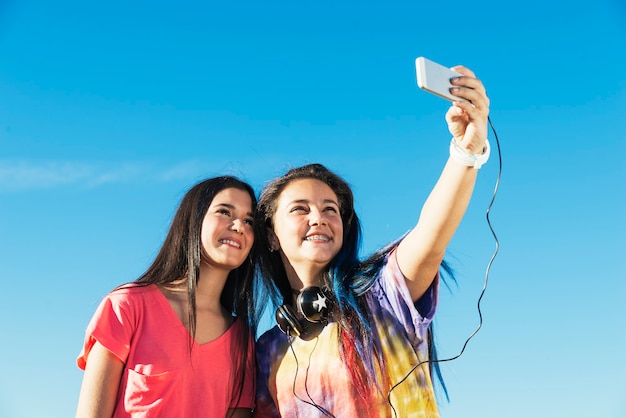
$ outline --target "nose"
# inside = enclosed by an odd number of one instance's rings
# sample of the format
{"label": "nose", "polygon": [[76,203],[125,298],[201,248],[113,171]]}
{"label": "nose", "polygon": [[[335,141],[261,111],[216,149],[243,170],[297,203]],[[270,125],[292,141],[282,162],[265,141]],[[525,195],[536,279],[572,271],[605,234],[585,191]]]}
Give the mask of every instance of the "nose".
{"label": "nose", "polygon": [[234,219],[232,224],[231,227],[232,230],[240,234],[242,234],[244,230],[244,223],[242,220],[238,219]]}
{"label": "nose", "polygon": [[309,217],[309,224],[312,225],[326,225],[326,220],[324,215],[321,211],[317,210],[311,210]]}

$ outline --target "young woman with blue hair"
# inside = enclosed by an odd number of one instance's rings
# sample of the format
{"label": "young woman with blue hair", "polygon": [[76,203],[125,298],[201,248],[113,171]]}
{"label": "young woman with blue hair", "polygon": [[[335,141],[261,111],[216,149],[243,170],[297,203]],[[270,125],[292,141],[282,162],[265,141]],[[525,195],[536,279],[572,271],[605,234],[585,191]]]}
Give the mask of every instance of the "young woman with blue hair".
{"label": "young woman with blue hair", "polygon": [[[293,169],[268,184],[259,198],[258,223],[264,230],[258,234],[262,286],[276,306],[277,326],[264,333],[257,342],[257,404],[254,417],[439,417],[431,376],[434,357],[431,324],[436,308],[440,273],[446,248],[462,219],[470,200],[480,165],[488,159],[487,125],[489,102],[484,86],[469,69],[459,66],[452,69],[463,75],[452,80],[452,93],[465,100],[454,101],[445,116],[452,138],[450,145],[450,157],[422,209],[415,227],[396,242],[381,250],[364,262],[359,261],[358,251],[361,233],[350,187],[341,177],[319,164],[312,164]],[[402,207],[393,209],[397,214]]]}

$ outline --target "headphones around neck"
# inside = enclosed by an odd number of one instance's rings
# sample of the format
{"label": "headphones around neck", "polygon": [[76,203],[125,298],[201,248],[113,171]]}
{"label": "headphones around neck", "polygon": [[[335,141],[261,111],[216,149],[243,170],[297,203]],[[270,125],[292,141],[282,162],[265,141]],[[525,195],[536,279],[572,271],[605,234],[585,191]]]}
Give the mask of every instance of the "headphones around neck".
{"label": "headphones around neck", "polygon": [[[298,337],[306,340],[308,335],[311,324],[321,325],[321,329],[328,322],[329,306],[329,299],[320,287],[313,286],[302,289],[298,294],[296,301],[297,309],[304,319],[303,321],[299,320],[292,306],[285,304],[278,307],[275,315],[278,326],[287,336]],[[312,328],[320,329],[320,326]]]}

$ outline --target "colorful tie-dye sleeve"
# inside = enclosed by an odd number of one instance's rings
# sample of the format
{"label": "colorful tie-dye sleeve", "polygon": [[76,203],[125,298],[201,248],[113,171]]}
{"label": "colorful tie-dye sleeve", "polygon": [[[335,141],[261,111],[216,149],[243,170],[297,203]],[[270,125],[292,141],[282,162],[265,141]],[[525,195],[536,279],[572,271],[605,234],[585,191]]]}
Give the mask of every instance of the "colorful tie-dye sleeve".
{"label": "colorful tie-dye sleeve", "polygon": [[[378,301],[385,309],[389,309],[405,331],[410,339],[411,345],[417,349],[422,342],[427,330],[435,314],[437,302],[439,277],[435,277],[433,283],[425,293],[417,302],[413,302],[406,284],[406,280],[399,268],[395,249],[387,257],[387,261],[384,268],[380,272],[380,278],[377,282],[378,286],[373,289]],[[378,308],[370,306],[374,311]]]}
{"label": "colorful tie-dye sleeve", "polygon": [[266,332],[257,342],[257,406],[254,412],[255,418],[276,417],[319,417],[330,416],[346,418],[438,417],[438,412],[427,362],[428,356],[426,340],[427,330],[436,309],[438,281],[437,277],[428,291],[416,304],[412,301],[396,259],[395,251],[391,251],[374,284],[364,297],[373,319],[374,343],[379,349],[383,364],[380,372],[381,392],[367,404],[358,394],[346,366],[342,361],[338,349],[338,327],[336,323],[329,323],[317,338],[307,342],[297,338],[291,341],[276,327]]}
{"label": "colorful tie-dye sleeve", "polygon": [[[387,392],[387,396],[392,402],[385,407],[389,411],[393,409],[402,417],[439,417],[428,364],[427,332],[436,310],[439,277],[435,277],[432,285],[420,299],[414,303],[410,295],[403,275],[399,268],[396,257],[396,252],[392,251],[388,256],[385,266],[381,269],[379,278],[367,298],[368,306],[373,314],[378,343],[382,353],[385,378],[391,392]],[[382,413],[381,416],[393,416]],[[419,306],[423,314],[416,307]]]}

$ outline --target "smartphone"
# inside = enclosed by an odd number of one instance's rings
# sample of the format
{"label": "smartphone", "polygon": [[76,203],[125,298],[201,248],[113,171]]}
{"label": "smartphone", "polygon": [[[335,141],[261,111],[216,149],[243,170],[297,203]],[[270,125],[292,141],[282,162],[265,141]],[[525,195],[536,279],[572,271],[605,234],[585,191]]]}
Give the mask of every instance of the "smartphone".
{"label": "smartphone", "polygon": [[427,59],[423,57],[418,57],[415,63],[416,67],[417,83],[420,89],[422,89],[438,96],[451,101],[458,100],[466,100],[460,97],[452,95],[449,90],[452,86],[450,82],[451,78],[462,75],[459,73],[451,70],[451,69]]}

